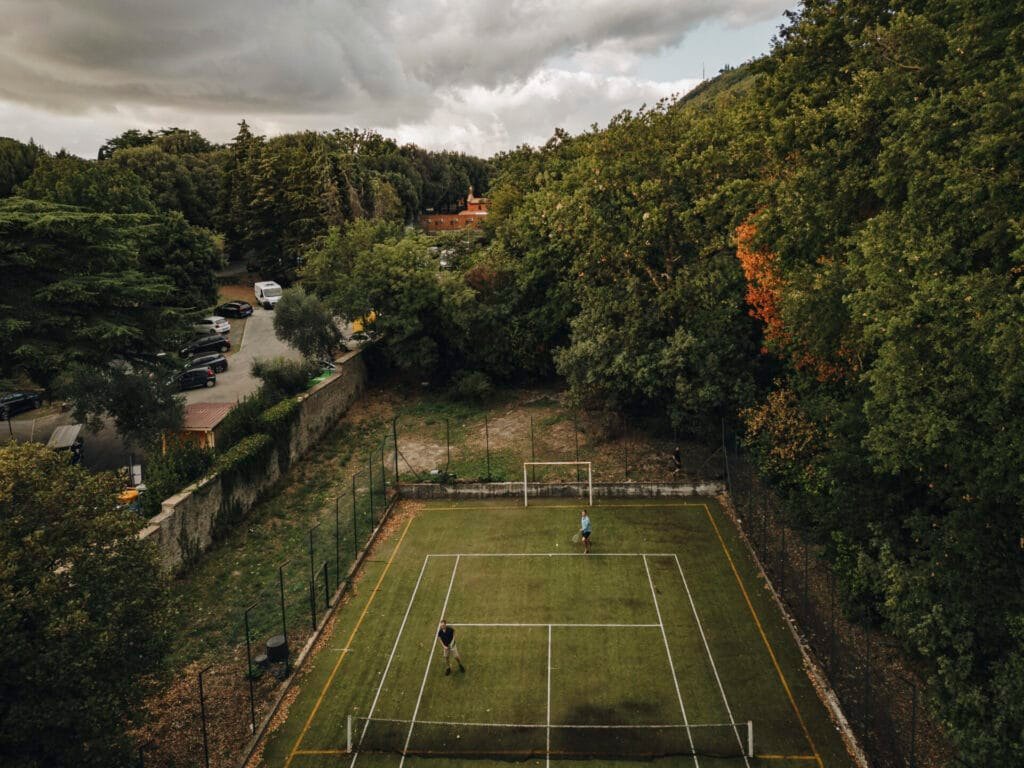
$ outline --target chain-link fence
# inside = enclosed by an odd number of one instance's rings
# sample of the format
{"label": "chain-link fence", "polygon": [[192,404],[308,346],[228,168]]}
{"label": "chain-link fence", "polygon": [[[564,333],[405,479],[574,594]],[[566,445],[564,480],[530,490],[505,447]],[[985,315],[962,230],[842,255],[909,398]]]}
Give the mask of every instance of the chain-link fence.
{"label": "chain-link fence", "polygon": [[772,585],[793,618],[837,696],[853,730],[871,765],[911,768],[953,766],[950,749],[939,728],[922,706],[922,692],[914,671],[907,667],[891,640],[873,628],[867,616],[846,616],[838,596],[835,576],[820,547],[811,543],[787,522],[786,515],[768,487],[759,478],[752,464],[723,439],[721,455],[728,457],[727,482],[738,520]]}
{"label": "chain-link fence", "polygon": [[168,685],[164,695],[150,706],[163,708],[159,729],[142,732],[138,765],[162,768],[224,767],[236,765],[244,748],[266,716],[281,682],[293,672],[295,658],[317,627],[322,625],[361,550],[368,546],[373,529],[382,522],[395,486],[393,441],[389,433],[356,459],[359,470],[331,485],[326,502],[303,533],[288,549],[284,561],[261,564],[262,580],[254,585],[251,604],[239,608],[218,651],[211,652]]}
{"label": "chain-link fence", "polygon": [[[482,413],[467,417],[433,414],[400,417],[393,422],[393,434],[398,446],[398,474],[402,483],[512,482],[521,481],[525,462],[591,462],[594,482],[669,481],[724,479],[724,458],[719,447],[678,435],[663,420],[601,412],[576,411],[546,402],[539,407],[514,409],[504,413]],[[531,466],[528,470],[530,482],[561,482],[586,480],[576,467]]]}

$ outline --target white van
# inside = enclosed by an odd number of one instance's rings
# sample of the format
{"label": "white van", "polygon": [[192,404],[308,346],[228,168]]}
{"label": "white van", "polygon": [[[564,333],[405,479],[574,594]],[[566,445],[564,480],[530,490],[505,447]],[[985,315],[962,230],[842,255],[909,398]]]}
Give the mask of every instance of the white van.
{"label": "white van", "polygon": [[280,285],[272,281],[264,281],[254,283],[254,293],[257,303],[267,309],[273,309],[282,296],[282,289]]}

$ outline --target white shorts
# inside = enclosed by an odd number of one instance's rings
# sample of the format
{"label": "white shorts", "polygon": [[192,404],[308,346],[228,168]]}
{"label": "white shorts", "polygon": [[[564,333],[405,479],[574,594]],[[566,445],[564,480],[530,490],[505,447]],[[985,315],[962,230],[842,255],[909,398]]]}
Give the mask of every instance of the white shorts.
{"label": "white shorts", "polygon": [[442,643],[443,654],[443,658],[448,659],[453,653],[457,658],[459,655],[455,641],[454,641],[448,646],[444,646]]}

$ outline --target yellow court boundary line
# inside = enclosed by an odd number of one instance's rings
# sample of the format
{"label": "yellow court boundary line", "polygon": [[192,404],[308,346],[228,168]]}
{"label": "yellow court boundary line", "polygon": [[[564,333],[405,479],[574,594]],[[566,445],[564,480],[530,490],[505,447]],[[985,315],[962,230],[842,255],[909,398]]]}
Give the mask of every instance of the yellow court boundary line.
{"label": "yellow court boundary line", "polygon": [[730,552],[708,506],[703,504],[706,514],[713,527],[752,616],[756,626],[791,705],[810,748],[813,753],[813,758],[820,767],[823,763],[790,688],[773,649],[768,639],[755,609],[739,574]]}
{"label": "yellow court boundary line", "polygon": [[[285,768],[289,768],[294,758],[299,752],[299,747],[322,703],[344,659],[351,654],[341,652],[338,659],[302,729],[285,763]],[[367,614],[386,576],[413,521],[411,518],[405,528],[385,566],[358,620],[348,638],[345,647],[351,649],[352,642]]]}

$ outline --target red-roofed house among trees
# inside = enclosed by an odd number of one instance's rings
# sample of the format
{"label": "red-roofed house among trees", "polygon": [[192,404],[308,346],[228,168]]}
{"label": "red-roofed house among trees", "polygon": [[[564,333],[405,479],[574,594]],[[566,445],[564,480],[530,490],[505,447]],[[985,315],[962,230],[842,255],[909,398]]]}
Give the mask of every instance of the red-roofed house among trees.
{"label": "red-roofed house among trees", "polygon": [[488,198],[474,196],[472,186],[470,186],[465,200],[459,200],[459,206],[460,210],[456,213],[427,213],[420,216],[420,225],[428,232],[451,231],[478,227],[487,215]]}

